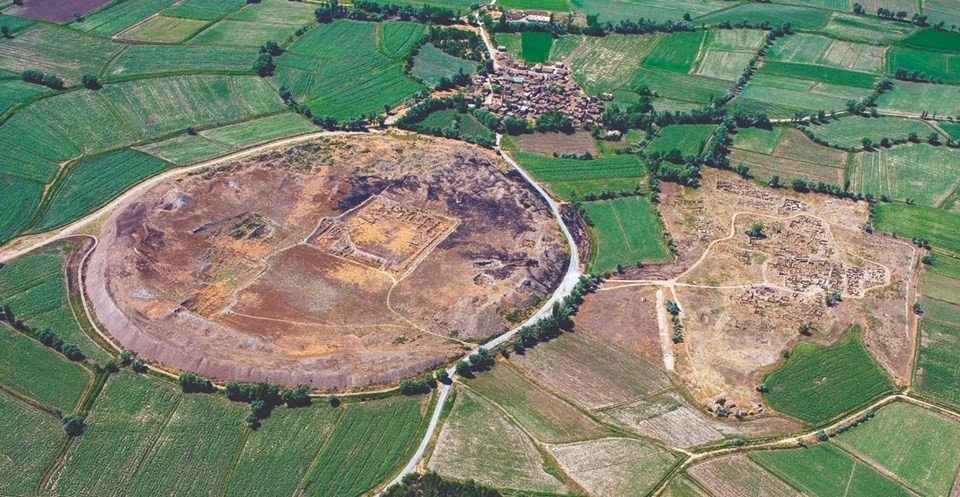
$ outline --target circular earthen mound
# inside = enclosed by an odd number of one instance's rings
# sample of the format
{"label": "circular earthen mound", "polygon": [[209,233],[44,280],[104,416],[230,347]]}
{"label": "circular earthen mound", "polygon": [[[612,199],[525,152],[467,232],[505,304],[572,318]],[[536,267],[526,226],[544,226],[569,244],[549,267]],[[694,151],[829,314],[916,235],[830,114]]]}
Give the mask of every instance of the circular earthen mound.
{"label": "circular earthen mound", "polygon": [[478,341],[508,328],[506,316],[551,291],[562,276],[567,257],[560,232],[545,200],[490,152],[457,142],[419,137],[365,136],[322,140],[236,162],[228,166],[157,185],[118,209],[102,228],[99,245],[91,257],[85,284],[99,319],[123,346],[161,364],[224,380],[263,381],[325,389],[361,387],[392,382],[424,370],[463,352],[463,341]]}

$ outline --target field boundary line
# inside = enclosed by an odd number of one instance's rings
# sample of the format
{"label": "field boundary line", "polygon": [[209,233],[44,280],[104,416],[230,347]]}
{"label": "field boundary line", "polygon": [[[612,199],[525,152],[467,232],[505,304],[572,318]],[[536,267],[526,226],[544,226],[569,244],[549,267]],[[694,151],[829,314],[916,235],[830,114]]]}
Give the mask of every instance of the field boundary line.
{"label": "field boundary line", "polygon": [[844,492],[843,497],[848,497],[850,489],[859,461],[855,459],[849,478]]}
{"label": "field boundary line", "polygon": [[346,411],[350,406],[343,406],[338,415],[336,420],[331,427],[329,434],[325,437],[323,442],[318,449],[311,462],[293,490],[290,496],[295,497],[301,494],[302,487],[304,483],[314,470],[320,457],[333,435],[335,431],[340,425],[343,419],[346,415]]}
{"label": "field boundary line", "polygon": [[156,446],[173,417],[178,411],[186,394],[180,392],[175,406],[171,409],[169,414],[164,420],[162,424],[158,429],[152,440],[139,459],[136,463],[134,470],[130,475],[128,484],[134,482],[141,469],[143,464],[153,452]]}
{"label": "field boundary line", "polygon": [[29,406],[49,414],[55,417],[59,420],[62,415],[59,410],[52,406],[32,398],[26,395],[13,390],[4,384],[0,384],[0,391],[1,391],[13,397],[18,401],[28,405]]}
{"label": "field boundary line", "polygon": [[895,473],[891,470],[884,467],[858,451],[839,443],[832,443],[836,448],[849,456],[853,460],[856,466],[857,462],[872,469],[892,482],[902,487],[909,493],[914,496],[920,497],[920,494],[915,491]]}
{"label": "field boundary line", "polygon": [[217,494],[221,496],[225,496],[229,488],[229,484],[233,476],[236,467],[250,437],[251,429],[243,429],[242,439],[235,452],[224,474],[222,483],[221,484],[221,489]]}

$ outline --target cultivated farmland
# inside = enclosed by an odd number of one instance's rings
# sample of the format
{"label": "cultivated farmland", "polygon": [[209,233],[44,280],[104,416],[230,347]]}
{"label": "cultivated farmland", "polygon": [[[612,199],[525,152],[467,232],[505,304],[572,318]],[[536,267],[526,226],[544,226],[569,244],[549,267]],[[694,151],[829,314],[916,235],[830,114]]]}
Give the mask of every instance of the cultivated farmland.
{"label": "cultivated farmland", "polygon": [[[749,166],[751,174],[764,181],[768,180],[775,175],[779,175],[783,183],[795,178],[799,178],[812,181],[823,181],[829,184],[839,185],[843,183],[844,171],[847,161],[847,153],[814,143],[796,129],[789,129],[785,132],[779,131],[759,131],[741,130],[744,135],[743,142],[735,138],[733,151],[730,155],[731,164],[743,163]],[[759,150],[768,148],[782,132],[782,137],[770,154],[752,152],[738,148],[741,142],[747,147]]]}
{"label": "cultivated farmland", "polygon": [[679,150],[683,156],[700,154],[716,127],[711,125],[676,125],[666,127],[656,136],[644,150],[648,154],[658,153],[665,154],[675,149]]}
{"label": "cultivated farmland", "polygon": [[712,493],[715,497],[733,497],[745,495],[761,495],[773,497],[784,497],[801,496],[798,492],[743,455],[731,455],[710,460],[696,465],[689,469],[689,474]]}
{"label": "cultivated farmland", "polygon": [[84,367],[69,361],[59,353],[22,334],[3,328],[0,332],[0,384],[14,392],[31,398],[62,413],[71,413],[77,404],[91,380],[91,376]]}
{"label": "cultivated farmland", "polygon": [[90,36],[68,29],[46,24],[39,24],[21,31],[15,38],[3,40],[0,44],[0,68],[19,74],[22,70],[33,69],[54,74],[64,79],[67,84],[77,84],[82,74],[97,74],[102,66],[117,52],[122,48],[121,44],[112,41]]}
{"label": "cultivated farmland", "polygon": [[[892,385],[889,380],[864,349],[860,341],[858,332],[849,331],[837,343],[828,347],[802,343],[793,350],[785,364],[764,379],[770,390],[763,396],[770,406],[779,411],[809,422],[822,422],[861,406],[890,390]],[[810,402],[815,397],[818,402]]]}
{"label": "cultivated farmland", "polygon": [[314,461],[309,473],[301,483],[299,490],[306,496],[324,496],[335,495],[347,497],[356,497],[367,492],[390,475],[407,454],[418,432],[423,413],[423,403],[421,398],[413,397],[346,405],[345,411],[333,432]]}
{"label": "cultivated farmland", "polygon": [[840,445],[894,473],[912,489],[922,495],[949,495],[960,465],[960,452],[953,449],[960,444],[960,424],[940,414],[934,413],[908,403],[899,402],[880,409],[874,419],[838,437],[837,441]]}
{"label": "cultivated farmland", "polygon": [[199,133],[203,137],[214,142],[225,145],[231,150],[236,150],[272,141],[283,137],[296,135],[316,131],[315,127],[300,115],[292,113],[283,113],[226,126],[206,130]]}
{"label": "cultivated farmland", "polygon": [[898,81],[891,90],[886,92],[878,98],[877,103],[880,109],[908,115],[918,115],[924,112],[928,113],[932,116],[955,116],[960,114],[960,86],[952,85],[943,85]]}
{"label": "cultivated farmland", "polygon": [[530,63],[541,63],[546,61],[551,51],[553,40],[553,35],[546,32],[523,32],[521,35],[521,43],[523,58]]}
{"label": "cultivated farmland", "polygon": [[589,193],[598,194],[603,191],[633,191],[642,183],[645,172],[642,164],[636,156],[626,155],[590,160],[560,159],[519,152],[514,154],[517,161],[521,163],[535,178],[548,184],[552,192],[560,198],[568,200],[576,196],[581,197]]}
{"label": "cultivated farmland", "polygon": [[4,476],[0,481],[0,493],[7,495],[31,495],[36,489],[46,469],[56,458],[65,437],[56,417],[35,408],[5,392],[0,391],[0,429],[4,435],[0,439],[0,471]]}
{"label": "cultivated farmland", "polygon": [[419,78],[429,86],[434,87],[445,77],[448,81],[459,73],[474,74],[476,63],[471,61],[452,56],[430,44],[425,44],[417,53],[411,73]]}
{"label": "cultivated farmland", "polygon": [[504,410],[521,424],[533,436],[544,443],[561,443],[594,438],[605,433],[605,429],[574,407],[553,394],[546,391],[525,377],[517,370],[507,365],[498,366],[487,372],[477,374],[476,378],[466,382],[470,389],[477,392]]}
{"label": "cultivated farmland", "polygon": [[640,261],[663,260],[670,258],[670,254],[662,237],[660,225],[657,219],[655,209],[645,197],[633,196],[609,200],[584,203],[583,208],[593,227],[593,235],[596,241],[596,250],[591,252],[590,267],[597,272],[613,271],[619,266],[632,264]]}
{"label": "cultivated farmland", "polygon": [[480,482],[497,487],[542,492],[562,492],[565,488],[557,479],[544,470],[544,462],[533,442],[497,408],[469,389],[459,389],[456,393],[456,402],[441,432],[428,466],[442,475],[459,479],[473,478]]}
{"label": "cultivated farmland", "polygon": [[153,143],[141,147],[137,149],[176,165],[184,165],[203,160],[225,155],[232,150],[228,146],[211,141],[198,135],[184,135]]}
{"label": "cultivated farmland", "polygon": [[184,41],[206,25],[207,21],[173,17],[157,16],[124,32],[121,37],[126,40],[155,43],[176,43]]}
{"label": "cultivated farmland", "polygon": [[960,177],[950,165],[960,160],[960,152],[946,147],[936,147],[924,144],[918,144],[888,148],[879,148],[873,151],[856,153],[852,158],[849,173],[851,191],[872,195],[878,198],[883,195],[892,199],[904,201],[910,199],[921,205],[933,207],[940,206],[955,189]]}
{"label": "cultivated farmland", "polygon": [[[854,497],[866,497],[882,495],[894,497],[910,495],[906,490],[883,476],[869,466],[852,458],[840,450],[829,444],[819,444],[811,447],[795,449],[758,451],[750,454],[751,458],[794,487],[811,496],[824,497],[843,495]],[[860,426],[852,431],[864,429]],[[840,437],[850,436],[845,434]]]}
{"label": "cultivated farmland", "polygon": [[82,23],[76,23],[75,27],[83,31],[87,31],[102,36],[112,36],[126,29],[140,21],[173,4],[175,0],[127,0],[122,2],[111,3],[108,7],[86,17]]}
{"label": "cultivated farmland", "polygon": [[38,182],[7,175],[0,174],[0,197],[4,198],[5,207],[0,213],[0,242],[6,242],[18,229],[24,225],[39,204],[43,193],[43,186]]}
{"label": "cultivated farmland", "polygon": [[960,255],[960,231],[953,229],[960,221],[960,213],[920,206],[897,203],[879,203],[876,208],[876,213],[873,218],[874,224],[877,229],[887,233],[894,233],[904,238],[924,237],[935,247]]}
{"label": "cultivated farmland", "polygon": [[915,133],[918,139],[926,139],[928,134],[933,132],[933,128],[925,122],[913,119],[893,117],[865,118],[859,117],[847,117],[808,127],[813,134],[832,145],[857,149],[862,147],[862,138],[869,138],[878,145],[884,137],[893,140],[906,140],[911,133]]}
{"label": "cultivated farmland", "polygon": [[638,440],[621,438],[608,438],[604,439],[550,446],[548,450],[558,461],[564,472],[593,495],[646,495],[674,462],[676,458],[667,451]]}
{"label": "cultivated farmland", "polygon": [[242,48],[171,45],[133,45],[126,50],[110,64],[106,70],[106,75],[111,78],[120,79],[151,74],[164,75],[173,73],[208,72],[241,73],[250,73],[255,54],[251,50]]}
{"label": "cultivated farmland", "polygon": [[717,0],[682,0],[674,1],[662,0],[640,1],[636,0],[624,1],[600,0],[570,0],[575,10],[585,15],[596,14],[603,20],[618,21],[622,19],[637,20],[640,16],[661,21],[682,19],[685,13],[695,17],[725,8],[727,4]]}
{"label": "cultivated farmland", "polygon": [[[575,80],[591,94],[598,94],[621,88],[629,88],[636,80],[642,59],[655,48],[659,39],[657,35],[641,36],[610,35],[601,38],[593,37],[584,38],[577,50],[576,49],[568,62]],[[647,83],[652,89],[654,84]]]}
{"label": "cultivated farmland", "polygon": [[928,317],[921,321],[921,344],[917,366],[916,377],[919,388],[924,392],[939,398],[948,403],[955,406],[960,406],[960,323],[950,324],[936,321],[933,317],[936,305],[929,305],[933,302],[927,301],[924,306]]}

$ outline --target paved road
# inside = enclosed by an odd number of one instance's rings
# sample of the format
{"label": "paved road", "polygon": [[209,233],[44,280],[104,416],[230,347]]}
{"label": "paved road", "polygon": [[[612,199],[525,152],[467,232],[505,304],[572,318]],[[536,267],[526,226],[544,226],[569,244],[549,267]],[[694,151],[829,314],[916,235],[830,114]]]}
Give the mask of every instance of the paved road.
{"label": "paved road", "polygon": [[[520,173],[531,186],[536,189],[549,205],[562,230],[570,250],[570,257],[568,266],[565,276],[549,300],[545,302],[541,308],[528,319],[518,326],[475,348],[465,355],[464,360],[480,348],[491,349],[512,339],[521,328],[532,325],[541,319],[551,314],[553,305],[571,293],[578,282],[581,275],[579,268],[579,256],[576,243],[561,217],[559,207],[541,186],[505,152],[499,147],[502,136],[498,134],[496,139],[498,153]],[[450,385],[440,384],[436,405],[425,433],[417,450],[403,469],[385,488],[389,487],[401,481],[403,477],[415,470],[436,430],[447,397],[456,378],[454,368],[450,367],[447,371],[452,381]]]}

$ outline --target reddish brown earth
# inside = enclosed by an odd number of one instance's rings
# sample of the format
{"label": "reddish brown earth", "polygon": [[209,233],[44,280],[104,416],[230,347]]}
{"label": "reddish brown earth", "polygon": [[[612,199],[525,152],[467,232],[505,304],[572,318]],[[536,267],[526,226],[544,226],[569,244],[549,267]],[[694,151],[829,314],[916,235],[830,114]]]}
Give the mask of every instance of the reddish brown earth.
{"label": "reddish brown earth", "polygon": [[74,12],[79,12],[84,15],[88,14],[107,4],[111,0],[25,0],[23,6],[12,5],[4,10],[4,14],[44,20],[60,23],[72,21]]}
{"label": "reddish brown earth", "polygon": [[390,383],[432,367],[462,353],[464,343],[502,332],[509,324],[504,315],[551,291],[562,275],[567,256],[559,229],[545,201],[489,152],[455,142],[428,138],[408,139],[369,136],[326,140],[266,154],[208,172],[160,184],[118,209],[102,228],[100,243],[91,259],[85,282],[98,317],[123,346],[162,364],[224,380],[267,381],[291,385],[302,383],[321,389],[355,388]]}

